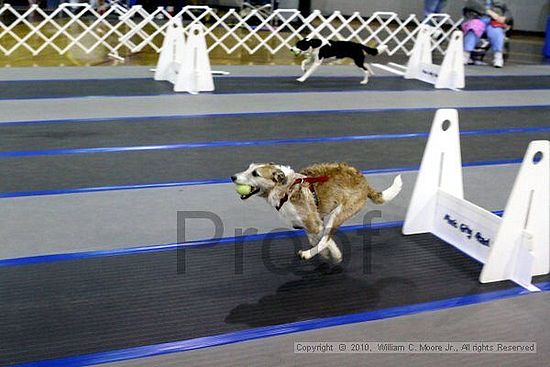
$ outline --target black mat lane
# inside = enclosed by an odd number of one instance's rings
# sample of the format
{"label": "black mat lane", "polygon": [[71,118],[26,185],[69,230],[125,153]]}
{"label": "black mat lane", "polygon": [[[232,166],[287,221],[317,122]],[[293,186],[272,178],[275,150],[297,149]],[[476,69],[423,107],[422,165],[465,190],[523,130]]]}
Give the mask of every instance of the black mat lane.
{"label": "black mat lane", "polygon": [[[415,80],[406,80],[400,77],[373,77],[367,86],[360,84],[361,76],[356,77],[313,77],[304,83],[297,82],[294,77],[225,77],[215,78],[216,94],[304,92],[355,91],[383,91],[434,90],[432,85]],[[62,80],[30,81],[0,81],[0,99],[54,98],[75,97],[106,96],[139,96],[173,94],[173,85],[167,82],[160,82],[144,79]],[[501,76],[496,77],[466,77],[466,90],[510,90],[533,89],[550,89],[550,76]]]}
{"label": "black mat lane", "polygon": [[[402,236],[399,228],[381,230],[378,234],[365,231],[340,233],[337,240],[344,250],[343,271],[331,274],[315,269],[316,264],[299,262],[293,253],[305,243],[304,238],[289,238],[243,244],[243,256],[236,257],[234,244],[185,250],[185,273],[179,272],[177,251],[67,261],[16,267],[0,267],[0,323],[0,365],[4,365],[112,350],[208,336],[257,327],[342,315],[426,302],[514,287],[512,282],[479,284],[480,265],[430,235]],[[546,277],[537,277],[536,281],[547,281]]]}
{"label": "black mat lane", "polygon": [[[25,191],[154,183],[221,178],[226,178],[246,168],[252,162],[276,162],[290,165],[297,168],[317,162],[345,161],[362,170],[419,165],[425,147],[426,139],[422,138],[367,141],[357,141],[345,143],[324,143],[290,144],[271,146],[258,146],[173,150],[50,156],[0,159],[0,169],[3,175],[0,185],[0,192]],[[537,134],[517,134],[466,136],[462,138],[462,150],[463,162],[522,158],[529,142],[538,139],[550,139],[550,132]]]}
{"label": "black mat lane", "polygon": [[[424,110],[351,112],[326,112],[250,114],[223,116],[118,119],[110,120],[87,120],[79,122],[47,123],[36,123],[12,125],[0,124],[0,152],[76,148],[156,145],[216,141],[247,141],[319,137],[403,133],[419,132],[424,133],[429,131],[435,110]],[[531,107],[529,108],[480,108],[459,110],[460,125],[462,130],[528,127],[550,127],[550,107]]]}

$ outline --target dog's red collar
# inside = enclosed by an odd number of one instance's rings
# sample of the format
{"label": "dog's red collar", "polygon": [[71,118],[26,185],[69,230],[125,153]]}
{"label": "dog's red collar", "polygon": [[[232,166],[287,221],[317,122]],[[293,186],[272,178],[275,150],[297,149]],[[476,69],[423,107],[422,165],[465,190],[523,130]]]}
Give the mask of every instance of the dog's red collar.
{"label": "dog's red collar", "polygon": [[[318,205],[318,197],[314,187],[312,184],[317,183],[322,183],[328,181],[329,177],[327,176],[319,176],[317,177],[306,177],[297,179],[290,185],[289,189],[296,185],[300,185],[306,183],[310,184],[309,187],[314,196],[316,205]],[[276,207],[276,210],[279,211],[282,207],[289,199],[289,195],[287,192],[281,199],[279,203]]]}

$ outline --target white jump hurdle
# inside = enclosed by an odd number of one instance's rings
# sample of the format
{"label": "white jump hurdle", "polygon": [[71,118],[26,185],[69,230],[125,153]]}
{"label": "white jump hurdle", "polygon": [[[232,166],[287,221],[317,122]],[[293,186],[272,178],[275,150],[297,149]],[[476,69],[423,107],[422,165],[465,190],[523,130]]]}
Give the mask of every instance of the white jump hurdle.
{"label": "white jump hurdle", "polygon": [[154,79],[158,81],[169,81],[174,84],[174,92],[187,92],[192,94],[196,94],[202,91],[211,91],[215,90],[202,24],[192,24],[186,40],[182,24],[181,19],[175,18],[170,23],[165,37],[155,71]]}
{"label": "white jump hurdle", "polygon": [[465,87],[465,78],[463,60],[463,35],[461,31],[454,31],[451,36],[442,65],[433,64],[432,59],[432,35],[435,29],[433,27],[422,25],[419,30],[414,46],[406,67],[395,63],[389,63],[388,66],[377,64],[373,65],[396,74],[404,76],[405,79],[417,79],[432,84],[438,89],[448,89],[457,90]]}
{"label": "white jump hurdle", "polygon": [[[550,273],[550,237],[549,232],[550,210],[550,141],[534,141],[529,144],[502,218],[464,199],[463,188],[458,113],[452,109],[437,110],[431,129],[402,231],[406,235],[425,233],[432,233],[478,261],[484,264],[479,280],[483,283],[511,280],[531,291],[540,290],[532,284],[532,276]],[[496,181],[491,185],[499,185]]]}

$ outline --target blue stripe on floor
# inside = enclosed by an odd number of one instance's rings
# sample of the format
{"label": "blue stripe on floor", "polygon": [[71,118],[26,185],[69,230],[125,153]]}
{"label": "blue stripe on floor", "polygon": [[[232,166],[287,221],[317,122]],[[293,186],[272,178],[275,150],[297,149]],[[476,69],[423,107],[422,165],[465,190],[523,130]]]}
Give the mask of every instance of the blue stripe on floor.
{"label": "blue stripe on floor", "polygon": [[[234,237],[212,238],[213,239],[191,241],[183,243],[174,243],[160,244],[129,248],[58,254],[34,256],[0,260],[0,267],[27,265],[41,263],[48,263],[62,261],[92,258],[108,256],[114,256],[167,251],[174,250],[179,247],[191,248],[224,245],[244,242],[261,241],[269,239],[286,238],[306,235],[303,230],[289,230],[287,231],[281,231]],[[341,226],[338,230],[341,232],[349,232],[354,231],[401,227],[404,221],[392,221],[390,222],[384,222],[365,224]],[[495,215],[502,216],[503,210],[493,211]]]}
{"label": "blue stripe on floor", "polygon": [[402,107],[380,108],[350,109],[305,110],[295,111],[276,111],[215,113],[181,114],[141,116],[128,116],[95,118],[82,118],[60,119],[17,121],[0,122],[0,127],[5,126],[20,126],[32,124],[52,124],[75,123],[97,123],[113,121],[130,121],[134,122],[147,121],[158,119],[182,119],[226,117],[245,116],[259,116],[289,114],[326,114],[353,113],[384,112],[415,111],[435,111],[440,108],[451,108],[463,110],[468,110],[497,109],[501,110],[520,109],[539,109],[550,108],[550,105],[518,105],[510,106],[450,106],[428,107]]}
{"label": "blue stripe on floor", "polygon": [[[268,239],[287,238],[291,237],[304,236],[305,232],[302,230],[289,230],[287,231],[281,231],[234,237],[213,238],[213,239],[191,241],[183,243],[174,243],[160,244],[129,248],[70,253],[46,255],[34,256],[9,259],[0,259],[0,267],[15,266],[43,263],[92,258],[110,256],[115,256],[175,250],[179,247],[191,248],[224,245],[243,242],[262,241]],[[378,229],[399,227],[403,225],[402,221],[374,223],[366,225],[355,225],[341,226],[338,231],[345,232],[360,230]]]}
{"label": "blue stripe on floor", "polygon": [[[124,82],[122,81],[135,80],[150,81],[153,77],[153,72],[151,71],[151,77],[144,76],[124,77],[106,77],[100,78],[96,77],[84,78],[70,78],[48,79],[44,78],[36,79],[26,79],[0,80],[0,85],[4,83],[35,83],[68,82],[91,81],[112,81],[114,80]],[[214,79],[227,79],[231,78],[236,79],[291,79],[299,77],[300,75],[248,75],[243,75],[229,74],[227,75],[214,75]],[[326,79],[339,80],[343,78],[349,79],[357,77],[357,75],[349,74],[351,75],[316,75],[313,79]],[[402,77],[393,75],[377,75],[376,79],[403,79]],[[490,75],[486,76],[482,75],[477,76],[468,76],[476,78],[495,77],[500,78],[508,76],[512,77],[518,75]],[[525,77],[544,77],[549,75],[525,75]],[[158,81],[159,83],[168,81]],[[299,70],[298,67],[295,69]]]}
{"label": "blue stripe on floor", "polygon": [[[335,143],[361,141],[388,140],[426,138],[429,136],[429,132],[413,132],[409,133],[380,134],[343,136],[301,138],[289,139],[254,140],[242,141],[216,141],[172,144],[166,145],[130,146],[108,147],[77,148],[61,149],[18,151],[10,151],[0,152],[0,158],[30,157],[43,156],[72,155],[106,153],[148,151],[201,149],[208,148],[262,146],[285,145],[316,143]],[[485,129],[461,131],[459,135],[466,136],[475,136],[531,133],[550,132],[550,126],[546,127],[507,128],[491,129]]]}
{"label": "blue stripe on floor", "polygon": [[[405,90],[401,88],[383,89],[373,89],[343,90],[335,86],[335,89],[309,90],[284,90],[286,91],[263,89],[265,90],[238,90],[223,92],[218,91],[204,92],[200,93],[204,95],[215,95],[219,96],[230,95],[264,95],[287,94],[298,94],[311,93],[324,94],[328,93],[337,94],[357,94],[359,93],[370,94],[374,93],[379,94],[386,93],[409,92],[440,93],[435,89],[428,89],[420,80],[416,80],[418,85]],[[147,97],[158,97],[176,95],[179,93],[168,90],[163,92],[151,93],[144,92],[135,94],[127,95],[108,94],[106,95],[99,94],[89,95],[74,95],[32,96],[5,97],[0,99],[1,101],[34,100],[70,99],[74,100],[88,98],[92,97],[97,98],[124,98]],[[496,94],[500,92],[515,92],[538,91],[548,90],[549,86],[532,86],[531,88],[525,87],[521,89],[489,89]],[[350,76],[321,76],[320,79],[331,79],[338,80],[355,78]],[[22,80],[18,81],[0,81],[0,84],[31,82],[35,83],[37,81]],[[285,76],[267,76],[264,78],[271,78],[294,79],[296,76],[291,77]],[[487,90],[477,89],[470,90],[466,88],[457,90],[472,92],[486,91]],[[383,76],[382,79],[402,79],[402,77],[394,76]],[[151,80],[148,78],[126,78],[121,80]],[[525,77],[545,77],[548,75],[530,75]],[[485,76],[469,76],[473,79],[485,78]],[[48,82],[48,80],[38,80],[38,82]],[[165,81],[161,81],[158,83],[170,83]],[[110,79],[98,79],[104,81]],[[496,78],[503,76],[492,76]]]}
{"label": "blue stripe on floor", "polygon": [[[88,193],[110,191],[148,189],[191,186],[215,184],[224,184],[232,182],[229,178],[212,179],[196,180],[175,182],[155,183],[127,185],[64,189],[56,189],[28,191],[8,192],[0,193],[0,199],[7,198],[53,195],[60,195]],[[523,159],[512,159],[485,161],[480,161],[463,163],[463,167],[494,166],[512,164],[519,164]],[[367,175],[371,174],[394,173],[414,171],[418,170],[419,166],[386,168],[363,170],[362,173]]]}
{"label": "blue stripe on floor", "polygon": [[[224,334],[204,337],[181,341],[158,344],[70,357],[20,364],[13,367],[61,367],[70,366],[74,367],[87,366],[176,353],[241,342],[331,327],[392,318],[477,304],[518,297],[530,294],[530,292],[521,287],[514,287],[509,289],[464,296],[379,310],[326,318],[310,320],[266,327],[257,328]],[[550,291],[550,281],[534,284],[544,292]]]}
{"label": "blue stripe on floor", "polygon": [[[99,81],[104,81],[117,80],[121,81],[132,80],[137,80],[150,81],[153,76],[154,69],[142,72],[148,72],[151,76],[149,77],[145,75],[141,76],[113,77],[90,77],[68,78],[44,78],[38,77],[35,79],[30,78],[18,79],[0,79],[0,83],[22,83],[59,82]],[[224,75],[213,75],[215,79],[229,78],[246,79],[286,79],[299,77],[301,74],[276,75],[256,74],[247,74],[245,75],[233,74]],[[545,77],[549,75],[545,74],[527,74],[523,75],[513,74],[499,74],[497,75],[467,75],[466,78],[492,78],[515,77]],[[357,74],[349,73],[350,74],[332,75],[315,75],[313,79],[332,79],[353,78],[357,77]],[[391,75],[376,75],[376,79],[403,79],[403,76]],[[225,68],[221,64],[220,69]],[[297,65],[295,70],[299,70]]]}
{"label": "blue stripe on floor", "polygon": [[[254,96],[263,95],[267,96],[284,95],[295,95],[307,93],[314,94],[329,94],[366,95],[365,98],[371,94],[381,95],[386,94],[405,93],[410,92],[425,93],[429,99],[436,99],[441,90],[418,87],[404,90],[403,89],[363,90],[349,90],[335,89],[313,90],[306,91],[302,90],[297,90],[275,91],[271,90],[259,91],[250,91],[216,92],[200,92],[201,95],[212,96]],[[81,95],[53,96],[43,97],[37,96],[29,97],[23,96],[7,98],[0,98],[0,101],[42,101],[65,100],[70,100],[77,103],[81,100],[93,98],[100,98],[104,100],[113,99],[129,98],[150,97],[152,98],[159,97],[177,96],[183,94],[171,91],[167,91],[154,94],[139,93],[128,95],[114,95],[110,94],[106,95],[99,94],[87,95]],[[471,90],[465,89],[454,89],[454,91],[461,91],[473,93],[490,91],[497,95],[504,92],[512,92],[516,93],[523,92],[537,92],[550,90],[548,86],[542,86],[538,87],[517,89],[492,89],[488,90],[478,89]]]}

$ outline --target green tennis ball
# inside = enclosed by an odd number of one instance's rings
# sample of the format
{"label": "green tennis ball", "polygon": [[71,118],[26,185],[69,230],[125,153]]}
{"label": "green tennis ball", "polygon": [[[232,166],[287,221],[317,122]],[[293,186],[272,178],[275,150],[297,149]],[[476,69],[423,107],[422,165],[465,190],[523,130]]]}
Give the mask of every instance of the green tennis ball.
{"label": "green tennis ball", "polygon": [[247,195],[251,193],[252,189],[252,187],[248,185],[243,185],[240,184],[236,185],[236,191],[241,195]]}

